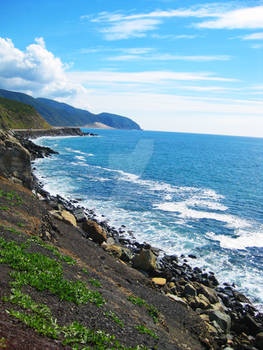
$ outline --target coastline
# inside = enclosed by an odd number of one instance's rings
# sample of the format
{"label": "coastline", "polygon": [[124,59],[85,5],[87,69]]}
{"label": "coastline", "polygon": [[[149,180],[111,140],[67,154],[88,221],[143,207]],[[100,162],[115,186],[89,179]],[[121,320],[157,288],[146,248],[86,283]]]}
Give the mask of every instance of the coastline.
{"label": "coastline", "polygon": [[[130,238],[125,227],[115,228],[108,225],[107,220],[97,221],[95,212],[81,207],[76,203],[66,200],[58,195],[54,197],[43,189],[38,179],[34,178],[34,192],[40,201],[44,202],[55,211],[58,216],[64,210],[70,213],[75,217],[77,224],[83,235],[97,243],[107,252],[117,259],[143,273],[157,292],[165,295],[175,302],[188,307],[201,317],[208,327],[210,335],[214,338],[217,344],[221,346],[232,346],[235,350],[244,340],[242,334],[246,334],[246,342],[251,345],[255,345],[256,336],[263,331],[263,315],[258,313],[248,299],[234,288],[226,283],[222,286],[218,286],[218,282],[213,272],[206,273],[199,268],[192,268],[187,262],[186,258],[173,255],[158,256],[160,251],[146,243],[141,244]],[[39,146],[39,154],[46,156],[52,155],[52,151],[47,152],[46,148]],[[93,222],[93,231],[85,226],[87,222]],[[187,258],[196,259],[195,255]]]}
{"label": "coastline", "polygon": [[[136,237],[132,237],[125,225],[118,228],[112,227],[107,223],[107,218],[98,221],[96,213],[92,210],[79,206],[69,200],[65,200],[59,195],[55,196],[51,196],[51,200],[55,200],[56,197],[65,205],[65,208],[73,213],[77,210],[82,210],[88,219],[93,220],[107,231],[107,240],[102,244],[105,250],[119,258],[130,264],[135,268],[147,275],[149,279],[159,278],[167,282],[163,285],[158,285],[158,289],[162,289],[167,294],[166,283],[170,283],[171,289],[168,288],[169,295],[172,290],[172,295],[175,295],[178,302],[187,304],[200,315],[204,315],[201,311],[208,306],[204,306],[203,300],[191,300],[192,296],[198,296],[197,291],[192,291],[193,294],[189,299],[187,294],[184,290],[188,283],[199,284],[203,285],[215,291],[216,304],[220,303],[224,308],[219,308],[220,312],[225,312],[237,316],[235,327],[241,332],[242,327],[241,323],[247,322],[239,317],[249,312],[250,316],[257,316],[261,324],[263,320],[263,315],[259,312],[245,295],[239,292],[236,288],[225,281],[220,286],[215,275],[212,271],[208,273],[204,270],[198,267],[194,267],[189,264],[189,259],[193,261],[198,258],[194,255],[184,256],[182,253],[181,257],[173,255],[169,255],[145,242],[141,243],[136,241]],[[150,266],[148,262],[156,257],[159,263]],[[262,325],[258,327],[255,322],[254,326],[259,330],[263,330]],[[183,280],[183,287],[177,282]],[[212,302],[209,299],[204,301]],[[125,249],[129,250],[128,254]],[[49,192],[46,196],[50,196]],[[136,261],[135,255],[138,257]],[[145,259],[148,260],[145,264]]]}

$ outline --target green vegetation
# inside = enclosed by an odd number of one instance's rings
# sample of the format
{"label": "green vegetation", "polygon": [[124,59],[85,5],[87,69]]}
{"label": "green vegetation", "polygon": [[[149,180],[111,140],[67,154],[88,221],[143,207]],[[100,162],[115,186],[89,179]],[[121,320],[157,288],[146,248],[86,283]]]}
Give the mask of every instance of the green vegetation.
{"label": "green vegetation", "polygon": [[22,203],[22,199],[21,196],[18,195],[15,191],[5,192],[4,191],[0,189],[0,198],[7,200],[13,203],[11,204],[14,205],[18,204],[18,205]]}
{"label": "green vegetation", "polygon": [[0,97],[0,128],[22,129],[27,128],[32,128],[37,129],[41,128],[46,129],[50,128],[50,126],[38,113],[32,106],[19,102],[12,100],[6,98]]}
{"label": "green vegetation", "polygon": [[5,211],[9,210],[9,207],[5,206],[0,206],[0,210]]}
{"label": "green vegetation", "polygon": [[136,297],[131,295],[131,296],[128,297],[128,300],[132,302],[135,305],[137,305],[141,307],[141,306],[146,305],[146,304],[145,300],[141,299],[142,298]]}
{"label": "green vegetation", "polygon": [[132,296],[132,295],[128,297],[128,300],[132,302],[134,305],[138,305],[140,307],[145,306],[149,314],[153,319],[154,323],[158,323],[159,316],[159,312],[155,306],[154,305],[150,305],[146,303],[146,301],[138,297]]}
{"label": "green vegetation", "polygon": [[109,318],[110,318],[117,324],[122,328],[124,327],[124,322],[118,318],[118,317],[114,312],[110,311],[111,312],[105,312],[104,315]]}
{"label": "green vegetation", "polygon": [[88,302],[95,303],[98,307],[102,306],[105,302],[103,298],[99,292],[89,290],[86,286],[84,282],[78,281],[68,281],[63,278],[63,267],[59,262],[42,254],[36,253],[30,253],[25,250],[28,246],[30,240],[25,244],[20,245],[13,241],[8,242],[4,239],[0,237],[1,256],[0,263],[8,264],[13,270],[10,274],[15,281],[11,282],[12,287],[21,289],[23,286],[28,285],[35,288],[40,291],[47,290],[56,295],[62,300],[72,301],[77,304],[84,304]]}
{"label": "green vegetation", "polygon": [[[97,307],[101,307],[105,302],[103,298],[99,292],[89,290],[82,281],[69,281],[64,279],[62,262],[72,265],[72,258],[64,256],[58,252],[57,248],[43,242],[37,237],[33,237],[25,241],[25,243],[18,243],[14,241],[8,241],[0,236],[0,263],[6,264],[13,270],[9,273],[12,279],[10,283],[11,291],[10,295],[2,297],[2,301],[12,304],[20,309],[12,308],[5,310],[9,315],[14,317],[33,329],[40,334],[60,341],[65,345],[69,345],[74,349],[88,350],[92,348],[99,350],[148,350],[145,346],[125,347],[116,340],[114,335],[110,335],[102,330],[90,330],[83,325],[75,321],[68,325],[60,325],[52,315],[50,308],[44,304],[35,302],[30,295],[22,292],[22,288],[29,285],[39,291],[43,291],[47,290],[58,296],[59,299],[73,302],[77,304],[84,304],[88,302],[94,303]],[[36,244],[52,252],[55,258],[51,258],[43,254],[30,252],[31,244]],[[125,327],[123,323],[114,312],[107,312],[103,315],[110,318],[121,327]],[[97,280],[92,279],[88,281],[97,287],[102,285]],[[0,339],[0,348],[5,346],[4,338],[2,344]],[[152,335],[150,329],[143,332]],[[137,328],[142,333],[142,329]]]}
{"label": "green vegetation", "polygon": [[20,235],[21,233],[21,232],[12,227],[11,227],[0,225],[0,228],[2,228],[7,231]]}
{"label": "green vegetation", "polygon": [[143,325],[139,325],[134,327],[142,334],[147,334],[151,336],[156,339],[158,339],[158,337],[155,333],[155,332],[149,329]]}
{"label": "green vegetation", "polygon": [[63,261],[70,265],[74,265],[77,263],[76,260],[68,256],[61,254],[57,248],[52,245],[46,243],[42,241],[40,237],[36,236],[33,236],[33,237],[27,240],[27,242],[33,242],[50,251],[61,261]]}
{"label": "green vegetation", "polygon": [[102,286],[100,282],[99,281],[92,278],[87,281],[95,287],[100,288]]}

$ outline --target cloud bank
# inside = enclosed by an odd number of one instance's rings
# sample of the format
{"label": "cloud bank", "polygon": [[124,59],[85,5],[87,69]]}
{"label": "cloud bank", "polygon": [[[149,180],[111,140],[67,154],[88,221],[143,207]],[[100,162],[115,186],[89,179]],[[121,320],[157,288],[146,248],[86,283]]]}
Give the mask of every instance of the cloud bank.
{"label": "cloud bank", "polygon": [[35,43],[31,44],[23,51],[16,48],[11,39],[0,38],[0,86],[7,89],[18,90],[35,95],[51,97],[70,95],[86,90],[79,84],[72,84],[68,79],[66,73],[67,65],[63,64],[61,60],[53,55],[54,54],[46,49],[45,43],[43,38],[36,38]]}

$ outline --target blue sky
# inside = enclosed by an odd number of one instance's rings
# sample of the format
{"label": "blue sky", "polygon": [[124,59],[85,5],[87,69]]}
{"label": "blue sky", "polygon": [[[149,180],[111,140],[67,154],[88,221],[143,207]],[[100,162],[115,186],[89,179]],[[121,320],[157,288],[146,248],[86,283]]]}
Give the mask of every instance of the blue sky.
{"label": "blue sky", "polygon": [[0,88],[24,92],[32,95],[51,98],[97,113],[104,111],[115,113],[131,117],[145,129],[190,132],[253,136],[263,137],[263,1],[217,1],[137,0],[131,1],[107,0],[47,0],[43,1],[23,0],[1,1],[0,24]]}

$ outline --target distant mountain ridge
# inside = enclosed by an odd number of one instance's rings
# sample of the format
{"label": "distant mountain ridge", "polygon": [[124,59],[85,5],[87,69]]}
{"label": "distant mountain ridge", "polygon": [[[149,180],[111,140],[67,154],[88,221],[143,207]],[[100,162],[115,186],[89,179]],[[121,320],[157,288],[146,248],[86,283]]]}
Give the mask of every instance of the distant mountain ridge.
{"label": "distant mountain ridge", "polygon": [[94,114],[86,110],[79,109],[64,103],[58,102],[57,101],[45,98],[34,98],[28,95],[27,94],[0,89],[0,97],[2,97],[21,102],[29,105],[35,108],[42,117],[52,126],[74,126],[83,127],[86,125],[91,125],[97,123],[104,124],[112,128],[123,129],[132,129],[141,130],[140,126],[135,122],[129,118],[114,114],[104,112],[99,114]]}

